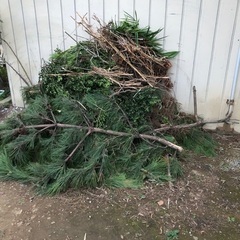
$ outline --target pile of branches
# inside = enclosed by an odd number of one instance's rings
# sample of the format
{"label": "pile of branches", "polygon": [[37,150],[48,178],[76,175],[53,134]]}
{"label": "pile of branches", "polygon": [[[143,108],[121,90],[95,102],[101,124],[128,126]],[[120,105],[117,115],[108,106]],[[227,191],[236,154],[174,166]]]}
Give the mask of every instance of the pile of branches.
{"label": "pile of branches", "polygon": [[107,76],[111,81],[119,86],[119,91],[129,89],[139,90],[145,87],[153,87],[171,89],[173,85],[167,74],[168,69],[171,67],[171,63],[167,58],[176,56],[177,52],[164,53],[157,36],[161,30],[159,30],[152,32],[149,27],[141,29],[139,27],[139,22],[135,19],[128,15],[125,20],[118,25],[111,22],[107,25],[102,25],[101,21],[95,16],[95,19],[99,24],[101,26],[97,32],[90,26],[87,20],[83,17],[79,23],[84,27],[88,34],[92,36],[97,44],[98,45],[109,53],[116,64],[118,70],[110,71],[106,71],[106,69],[98,68],[94,68],[93,72],[100,75]]}
{"label": "pile of branches", "polygon": [[24,93],[28,106],[24,111],[6,120],[4,124],[0,126],[1,148],[0,167],[0,179],[7,180],[18,180],[22,182],[31,183],[42,193],[55,194],[70,188],[91,187],[105,185],[115,187],[139,187],[145,180],[157,182],[162,181],[171,181],[183,173],[177,157],[184,147],[212,154],[213,144],[208,135],[199,128],[203,123],[196,123],[194,117],[180,112],[177,102],[171,95],[172,84],[166,73],[171,65],[169,58],[176,56],[177,52],[165,52],[161,47],[161,43],[157,37],[160,30],[152,32],[149,27],[140,28],[138,19],[128,16],[119,24],[111,22],[105,25],[95,18],[100,25],[96,32],[84,17],[79,22],[92,37],[89,41],[79,42],[73,47],[65,51],[57,49],[50,59],[40,71],[40,85],[25,89]]}

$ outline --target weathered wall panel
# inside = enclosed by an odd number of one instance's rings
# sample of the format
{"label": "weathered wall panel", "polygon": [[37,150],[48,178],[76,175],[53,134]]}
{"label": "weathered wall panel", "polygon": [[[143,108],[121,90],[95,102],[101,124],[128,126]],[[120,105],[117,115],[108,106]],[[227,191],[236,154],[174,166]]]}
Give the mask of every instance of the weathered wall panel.
{"label": "weathered wall panel", "polygon": [[[3,22],[2,27],[3,37],[8,43],[3,45],[7,62],[24,77],[27,77],[14,54],[18,56],[25,70],[35,84],[38,80],[38,73],[42,64],[56,48],[66,49],[77,41],[85,39],[89,37],[83,30],[72,18],[78,19],[78,14],[85,15],[89,18],[95,14],[101,19],[107,22],[112,19],[119,22],[126,12],[132,15],[136,12],[142,26],[149,25],[154,29],[164,28],[159,37],[166,36],[163,42],[164,48],[169,51],[176,50],[180,51],[179,55],[173,60],[173,67],[169,73],[175,85],[173,92],[185,111],[193,112],[192,87],[196,85],[198,102],[198,113],[206,119],[215,119],[224,118],[228,108],[226,102],[231,96],[232,88],[240,35],[240,0],[234,0],[143,0],[60,0],[56,1],[46,0],[1,0],[0,11],[0,18]],[[17,105],[23,105],[19,89],[25,84],[12,69],[8,67],[13,103]],[[233,117],[240,120],[240,85],[238,76],[234,97],[235,103]],[[239,124],[234,127],[240,131]],[[11,46],[13,53],[7,45]]]}

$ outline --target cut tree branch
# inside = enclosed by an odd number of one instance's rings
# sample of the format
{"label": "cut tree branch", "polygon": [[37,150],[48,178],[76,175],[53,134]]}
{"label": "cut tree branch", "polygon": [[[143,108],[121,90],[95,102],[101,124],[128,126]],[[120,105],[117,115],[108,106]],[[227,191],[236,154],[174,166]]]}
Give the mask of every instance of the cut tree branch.
{"label": "cut tree branch", "polygon": [[75,125],[67,124],[57,123],[55,124],[47,124],[33,125],[23,126],[25,127],[14,129],[17,130],[25,129],[29,129],[36,128],[34,129],[45,128],[55,127],[64,128],[74,128],[82,130],[87,130],[91,132],[89,133],[100,133],[108,135],[112,135],[117,136],[138,138],[150,140],[158,142],[162,144],[178,151],[182,153],[183,149],[182,147],[175,144],[164,139],[159,137],[146,134],[134,134],[125,132],[121,132],[117,131],[107,130],[100,128],[91,127]]}

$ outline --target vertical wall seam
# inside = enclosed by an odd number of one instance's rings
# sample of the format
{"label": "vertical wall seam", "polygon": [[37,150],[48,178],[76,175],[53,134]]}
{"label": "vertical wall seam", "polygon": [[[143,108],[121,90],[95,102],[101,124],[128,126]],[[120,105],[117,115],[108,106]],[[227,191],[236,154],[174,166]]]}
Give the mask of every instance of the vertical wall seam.
{"label": "vertical wall seam", "polygon": [[[18,53],[16,45],[15,31],[14,30],[13,21],[11,9],[11,5],[9,0],[8,0],[8,4],[10,17],[11,21],[11,25],[13,36],[15,51],[15,52],[18,57]],[[12,86],[12,90],[14,97],[14,103],[16,103],[15,93],[13,83]],[[17,60],[18,73],[19,71],[19,64]],[[22,79],[21,81],[20,77],[18,77],[21,84],[22,87]],[[11,64],[10,61],[9,64]]]}
{"label": "vertical wall seam", "polygon": [[61,19],[62,31],[63,45],[63,50],[65,51],[66,50],[65,45],[65,39],[64,35],[65,37],[64,26],[63,11],[62,0],[60,0],[60,5],[61,15]]}
{"label": "vertical wall seam", "polygon": [[236,26],[238,13],[239,7],[239,1],[237,1],[237,5],[235,13],[233,26],[232,31],[230,45],[228,53],[227,63],[224,77],[224,81],[221,97],[222,100],[223,98],[225,89],[227,81],[227,77],[229,70],[230,61],[233,47],[234,38],[236,30]]}
{"label": "vertical wall seam", "polygon": [[117,10],[118,14],[118,18],[117,16],[118,22],[119,25],[120,21],[120,0],[118,0],[118,12]]}
{"label": "vertical wall seam", "polygon": [[23,7],[22,0],[20,1],[21,5],[21,9],[23,21],[24,30],[25,38],[26,46],[27,50],[28,62],[29,69],[31,79],[32,78],[32,74],[30,60],[30,56],[29,45],[28,40],[26,27],[25,16]]}
{"label": "vertical wall seam", "polygon": [[88,20],[91,25],[92,18],[91,13],[91,0],[88,0]]}
{"label": "vertical wall seam", "polygon": [[195,74],[196,66],[196,60],[198,47],[199,37],[199,32],[201,19],[202,13],[202,0],[200,2],[200,4],[198,16],[197,30],[196,34],[195,45],[193,61],[193,68],[191,76],[190,89],[189,97],[188,102],[188,108],[190,107],[190,103],[192,103],[191,99],[192,97],[192,91]]}
{"label": "vertical wall seam", "polygon": [[[219,113],[218,116],[220,119],[221,112],[223,107],[224,99],[224,95],[227,83],[227,78],[229,70],[230,62],[233,49],[234,36],[235,36],[236,31],[236,27],[237,19],[239,11],[239,7],[240,5],[238,0],[235,13],[233,26],[232,31],[230,45],[228,53],[228,55],[226,67],[224,78],[223,89],[222,87],[221,98],[221,105],[219,109]],[[230,97],[230,94],[229,95]]]}
{"label": "vertical wall seam", "polygon": [[176,67],[175,83],[175,88],[174,86],[175,92],[177,92],[178,82],[178,77],[180,66],[180,60],[181,50],[180,52],[181,48],[182,37],[183,27],[184,20],[185,8],[185,0],[182,0],[182,6],[181,15],[180,30],[178,42],[178,52],[179,52],[176,64],[177,69]]}
{"label": "vertical wall seam", "polygon": [[76,34],[75,38],[78,43],[78,30],[77,17],[77,13],[76,0],[74,0],[74,11],[75,25],[75,36]]}
{"label": "vertical wall seam", "polygon": [[35,0],[32,2],[34,3],[34,7],[35,21],[36,28],[37,34],[38,49],[39,53],[40,61],[41,67],[42,65],[41,47],[40,42],[39,29],[38,24],[37,13]]}
{"label": "vertical wall seam", "polygon": [[211,50],[212,49],[211,53],[210,62],[208,70],[207,82],[206,86],[205,101],[207,100],[209,92],[210,79],[212,71],[213,58],[214,54],[215,47],[216,35],[218,24],[219,14],[220,10],[221,0],[219,0],[218,4],[216,17],[215,22],[214,32],[212,42],[212,46]]}
{"label": "vertical wall seam", "polygon": [[48,0],[46,0],[47,6],[48,21],[48,25],[50,38],[51,52],[52,53],[53,53],[53,49],[52,36],[51,20],[50,16],[49,5]]}
{"label": "vertical wall seam", "polygon": [[136,7],[136,3],[135,0],[133,0],[133,16],[135,16]]}
{"label": "vertical wall seam", "polygon": [[149,0],[149,9],[148,22],[149,27],[151,24],[151,16],[152,4],[152,0]]}
{"label": "vertical wall seam", "polygon": [[[11,91],[11,95],[12,101],[15,105],[16,104],[16,100],[15,95],[14,86],[13,86],[11,74],[10,67],[8,66],[7,68],[10,70],[7,72],[9,79],[8,78],[9,82],[9,84]],[[8,49],[8,45],[7,47],[6,43],[3,42],[2,44],[5,45],[5,49],[3,46],[4,51],[6,54],[7,63],[8,61],[10,65],[10,63],[8,57],[8,53],[7,55]],[[5,40],[4,29],[5,28],[2,28],[2,35]],[[10,4],[8,0],[9,14],[11,15],[10,12]],[[11,16],[10,17],[11,20]],[[5,59],[5,56],[4,57]],[[18,63],[17,64],[18,66]]]}
{"label": "vertical wall seam", "polygon": [[106,22],[105,9],[105,0],[103,0],[103,22],[105,23]]}
{"label": "vertical wall seam", "polygon": [[167,2],[169,1],[165,0],[165,8],[164,23],[163,36],[164,38],[163,37],[163,42],[162,46],[163,44],[163,49],[165,49],[165,38],[166,34],[167,20],[167,16],[168,6]]}

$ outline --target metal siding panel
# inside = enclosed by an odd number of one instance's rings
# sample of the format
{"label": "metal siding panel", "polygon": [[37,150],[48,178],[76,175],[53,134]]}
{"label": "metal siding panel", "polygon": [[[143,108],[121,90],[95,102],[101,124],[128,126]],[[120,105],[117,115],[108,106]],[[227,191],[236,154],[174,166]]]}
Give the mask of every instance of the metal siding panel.
{"label": "metal siding panel", "polygon": [[[49,12],[50,14],[51,24],[52,42],[53,50],[57,48],[64,49],[65,43],[64,37],[64,33],[62,19],[61,10],[61,6],[60,1],[51,1],[49,0],[48,3]],[[43,2],[42,4],[44,4]]]}
{"label": "metal siding panel", "polygon": [[[228,107],[226,103],[228,101],[226,100],[231,98],[231,93],[233,85],[233,81],[238,52],[240,47],[239,39],[240,37],[240,2],[238,1],[237,0],[237,5],[235,9],[233,26],[232,27],[232,31],[231,36],[230,45],[228,53],[226,68],[226,72],[225,72],[223,88],[221,94],[221,107],[219,110],[219,117],[224,116],[224,114],[226,114]],[[238,84],[235,93],[235,101],[236,103],[238,97],[237,94],[237,89],[239,89],[239,85]],[[239,108],[235,108],[235,112],[236,110],[240,116]]]}
{"label": "metal siding panel", "polygon": [[53,49],[52,36],[52,30],[51,21],[51,17],[49,9],[49,2],[48,4],[49,0],[46,0],[47,10],[47,18],[48,22],[49,36],[50,40],[49,38],[50,42],[51,48],[51,54],[53,53]]}
{"label": "metal siding panel", "polygon": [[[165,31],[164,31],[166,35],[165,36],[164,47],[165,51],[180,51],[181,32],[182,28],[182,24],[183,0],[181,1],[177,0],[173,0],[169,2],[168,2],[166,7],[167,11],[166,14]],[[176,84],[176,83],[178,79],[176,78],[177,72],[177,68],[179,61],[179,55],[172,59],[171,61],[173,65],[171,69],[170,70],[169,74],[171,77],[174,84]]]}
{"label": "metal siding panel", "polygon": [[37,83],[38,81],[38,74],[41,64],[41,54],[40,37],[39,33],[37,20],[36,15],[36,10],[33,1],[25,1],[23,0],[21,3],[22,15],[24,22],[25,33],[24,37],[19,37],[19,40],[23,45],[24,39],[27,44],[25,48],[26,53],[30,53],[29,54],[26,58],[25,55],[21,55],[22,62],[23,61],[27,61],[29,58],[29,65],[31,69],[31,79],[33,83]]}
{"label": "metal siding panel", "polygon": [[41,51],[40,37],[39,32],[39,25],[38,14],[40,14],[39,8],[37,11],[36,6],[36,2],[37,1],[33,0],[34,8],[34,17],[36,28],[37,35],[38,49],[39,53],[40,63],[41,64],[42,55],[40,54],[42,54]]}
{"label": "metal siding panel", "polygon": [[153,31],[158,29],[162,29],[163,28],[162,32],[159,33],[159,38],[163,37],[164,36],[165,26],[165,18],[166,0],[151,0],[150,8],[150,12],[149,21],[151,25],[150,25]]}
{"label": "metal siding panel", "polygon": [[198,105],[199,114],[203,114],[206,109],[206,96],[207,88],[209,80],[209,69],[211,68],[213,55],[213,49],[215,42],[215,31],[218,17],[219,13],[219,0],[209,1],[202,1],[202,7],[201,18],[199,22],[198,29],[198,34],[194,58],[195,59],[193,67],[192,78],[192,84],[191,86],[195,85],[197,90],[198,98]]}
{"label": "metal siding panel", "polygon": [[148,26],[149,21],[148,17],[149,19],[150,3],[149,5],[150,1],[151,0],[143,0],[145,1],[140,0],[136,0],[135,3],[135,10],[137,14],[139,21],[140,25],[144,27],[147,26]]}
{"label": "metal siding panel", "polygon": [[[76,34],[76,23],[74,19],[75,17],[75,9],[74,2],[71,2],[71,3],[64,0],[62,0],[61,5],[61,7],[62,31],[64,42],[64,44],[63,49],[67,49],[71,46],[72,46],[76,44],[75,38],[76,40],[75,32]],[[78,26],[77,27],[78,29]],[[80,31],[79,32],[80,34]]]}
{"label": "metal siding panel", "polygon": [[111,1],[113,0],[105,0],[105,20],[106,22],[110,20],[117,21],[119,21],[119,0]]}
{"label": "metal siding panel", "polygon": [[95,14],[100,20],[103,20],[104,18],[104,14],[103,16],[104,11],[104,7],[103,2],[102,0],[91,0],[90,3],[90,10],[91,16],[92,18]]}
{"label": "metal siding panel", "polygon": [[119,14],[119,17],[120,21],[124,18],[125,14],[125,13],[130,14],[130,15],[135,17],[135,1],[131,0],[121,0],[119,3],[119,12],[118,10]]}
{"label": "metal siding panel", "polygon": [[175,90],[176,96],[178,100],[182,105],[183,110],[190,112],[192,109],[191,103],[189,103],[189,97],[191,93],[192,78],[191,80],[193,66],[194,54],[196,46],[197,29],[199,18],[199,12],[201,1],[185,1],[183,7],[181,38],[179,43],[180,47],[180,52],[178,56],[179,61],[178,62],[178,69],[176,77],[177,80],[175,84]]}
{"label": "metal siding panel", "polygon": [[[227,72],[225,79],[227,80],[226,87],[225,85],[222,101],[222,106],[220,114],[223,116],[226,114],[227,110],[226,100],[230,98],[230,94],[233,82],[234,74],[237,61],[237,55],[239,50],[240,52],[240,4],[238,1],[238,7],[236,10],[236,17],[234,23],[234,27],[232,37],[232,42],[231,49],[229,57],[229,62]],[[236,87],[235,92],[233,111],[233,113],[232,118],[236,124],[233,125],[235,130],[239,132],[240,132],[240,101],[240,72],[238,68],[238,75]]]}
{"label": "metal siding panel", "polygon": [[219,110],[221,107],[222,93],[223,89],[226,85],[225,80],[229,81],[230,86],[232,79],[225,79],[227,68],[228,59],[228,55],[231,45],[231,41],[236,9],[237,1],[229,1],[223,0],[225,1],[221,1],[218,20],[217,19],[216,29],[215,42],[213,47],[213,51],[211,67],[209,70],[209,76],[208,83],[206,87],[206,101],[208,108],[205,109],[204,115],[206,115],[210,118],[219,118]]}
{"label": "metal siding panel", "polygon": [[63,50],[65,50],[66,49],[65,40],[64,26],[64,22],[63,17],[64,19],[63,15],[63,11],[62,0],[60,0],[60,6],[61,20],[61,25],[62,29],[61,29],[63,41],[62,44],[63,42]]}
{"label": "metal siding panel", "polygon": [[[10,15],[8,5],[8,0],[2,0],[1,2],[2,6],[0,9],[0,17],[1,21],[0,23],[1,37],[5,40],[11,39],[12,37],[12,31],[9,31],[10,28],[11,30],[11,22],[9,21],[10,17]],[[9,81],[9,85],[12,98],[12,103],[14,104],[16,103],[15,96],[15,90],[12,81],[16,75],[11,68],[7,65],[7,69]],[[10,53],[10,49],[8,49],[8,46],[4,43],[6,42],[2,42],[2,46],[3,46],[5,60],[9,63],[11,63],[13,56],[12,58],[12,53]],[[12,74],[15,74],[13,77]]]}
{"label": "metal siding panel", "polygon": [[[18,13],[19,9],[21,9],[20,3],[15,3],[13,8],[13,4],[9,0],[8,3],[8,16],[9,18],[4,19],[3,22],[5,22],[9,20],[10,19],[11,24],[9,29],[11,29],[12,35],[13,36],[8,36],[9,32],[5,33],[4,37],[7,42],[9,46],[7,46],[8,50],[8,63],[13,67],[9,68],[8,68],[10,78],[9,81],[11,81],[12,90],[13,94],[14,92],[13,105],[25,106],[24,105],[21,94],[21,90],[22,86],[23,86],[22,81],[18,74],[17,75],[15,71],[16,71],[24,77],[25,77],[20,66],[19,61],[16,59],[19,58],[20,62],[22,58],[23,60],[23,64],[24,64],[23,68],[26,64],[26,62],[24,62],[24,52],[23,48],[25,47],[24,45],[21,41],[17,41],[16,36],[25,39],[22,35],[24,32],[23,26],[22,21],[23,23],[22,15]],[[11,49],[9,48],[10,45]],[[15,70],[11,69],[14,68]],[[23,54],[23,56],[20,55]]]}
{"label": "metal siding panel", "polygon": [[[78,21],[80,20],[79,15],[82,17],[84,16],[88,19],[91,20],[92,16],[91,17],[90,4],[90,0],[79,0],[77,1],[76,2],[77,17],[76,20]],[[82,25],[77,25],[78,37],[78,41],[80,41],[84,40],[89,39],[89,36],[84,30],[81,26]]]}
{"label": "metal siding panel", "polygon": [[31,65],[30,58],[29,46],[28,42],[27,33],[26,24],[25,17],[23,9],[22,0],[20,1],[21,3],[21,9],[23,21],[24,31],[25,38],[26,44],[27,53],[28,67],[29,73],[29,77],[32,79]]}

